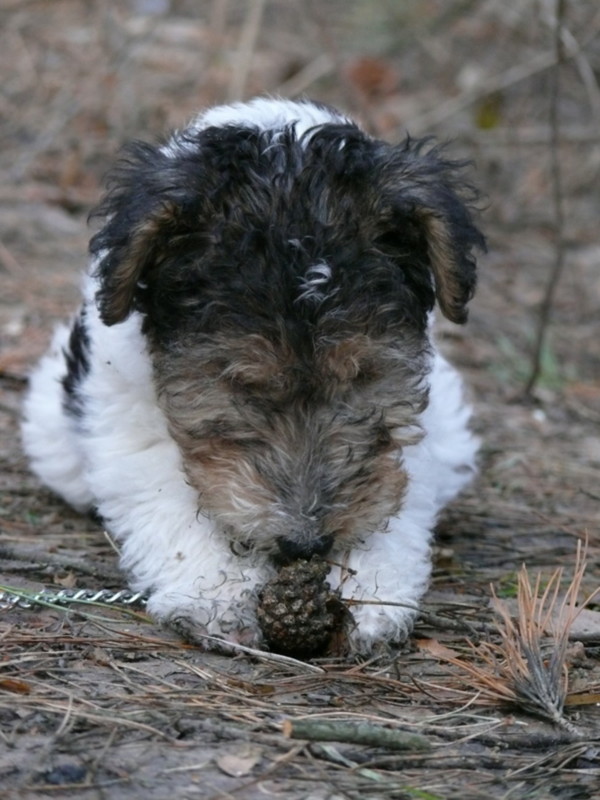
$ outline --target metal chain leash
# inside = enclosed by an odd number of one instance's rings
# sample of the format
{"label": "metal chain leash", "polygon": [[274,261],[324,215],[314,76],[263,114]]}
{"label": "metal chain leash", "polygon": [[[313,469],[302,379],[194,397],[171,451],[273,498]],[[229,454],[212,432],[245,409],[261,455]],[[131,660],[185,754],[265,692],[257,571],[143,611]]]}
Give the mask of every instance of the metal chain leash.
{"label": "metal chain leash", "polygon": [[94,590],[86,589],[71,590],[64,589],[57,591],[42,590],[34,594],[27,594],[8,590],[0,591],[0,610],[7,610],[13,608],[29,609],[41,605],[67,605],[75,603],[99,603],[118,606],[131,607],[137,606],[144,607],[147,601],[147,595],[143,592],[134,593],[128,590],[120,590],[116,591],[107,589]]}

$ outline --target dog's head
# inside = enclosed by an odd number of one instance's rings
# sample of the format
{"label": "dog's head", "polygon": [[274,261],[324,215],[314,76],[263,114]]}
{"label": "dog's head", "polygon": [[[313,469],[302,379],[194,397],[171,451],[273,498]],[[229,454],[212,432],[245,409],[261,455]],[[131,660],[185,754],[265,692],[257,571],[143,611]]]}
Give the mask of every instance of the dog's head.
{"label": "dog's head", "polygon": [[[461,178],[462,165],[446,160],[438,148],[408,139],[397,147],[371,138],[336,113],[308,104],[265,102],[260,122],[243,123],[243,106],[216,125],[199,122],[161,146],[133,144],[114,176],[113,186],[100,210],[108,221],[91,242],[100,286],[97,299],[104,324],[118,324],[133,312],[142,314],[153,360],[157,390],[190,480],[199,491],[200,505],[232,539],[288,558],[353,545],[400,508],[406,482],[400,449],[418,438],[418,415],[426,405],[428,356],[427,317],[436,302],[450,320],[463,323],[475,286],[474,248],[484,246],[468,206],[474,194]],[[316,126],[305,125],[307,117],[320,120]]]}

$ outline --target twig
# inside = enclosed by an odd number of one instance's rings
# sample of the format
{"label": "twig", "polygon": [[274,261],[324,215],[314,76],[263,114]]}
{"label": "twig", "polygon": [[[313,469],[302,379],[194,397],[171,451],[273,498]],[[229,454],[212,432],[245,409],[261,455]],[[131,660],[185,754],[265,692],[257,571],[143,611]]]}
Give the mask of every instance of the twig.
{"label": "twig", "polygon": [[[438,124],[464,109],[496,92],[504,90],[545,71],[557,65],[557,53],[555,52],[537,54],[524,64],[518,64],[511,67],[497,75],[489,77],[485,84],[467,90],[457,97],[453,97],[431,109],[411,119],[410,126],[412,132],[417,133],[422,130]],[[569,42],[565,52],[564,44],[561,40],[561,57],[564,61],[576,58],[579,53],[597,36],[595,23],[592,27],[592,33],[582,42]]]}
{"label": "twig", "polygon": [[[551,131],[548,124],[540,125],[521,126],[517,128],[509,125],[499,126],[494,130],[477,131],[479,130],[466,131],[461,136],[464,140],[479,146],[485,145],[486,148],[543,147],[548,147],[551,142]],[[598,144],[600,133],[597,126],[586,124],[570,124],[566,128],[563,122],[561,129],[561,142],[562,146],[580,147],[584,145]]]}
{"label": "twig", "polygon": [[550,98],[551,160],[551,175],[555,241],[555,257],[540,309],[530,373],[524,389],[524,396],[529,399],[540,377],[542,357],[556,289],[564,268],[566,250],[564,236],[564,224],[565,220],[562,185],[562,174],[559,154],[560,136],[559,104],[560,90],[560,71],[565,59],[564,44],[562,33],[566,10],[566,0],[557,0],[554,34],[555,65],[553,72]]}
{"label": "twig", "polygon": [[[564,20],[560,26],[561,31],[560,35],[565,49],[573,48],[575,52],[574,61],[582,82],[587,92],[592,113],[597,124],[600,123],[600,88],[593,68],[583,50],[579,48],[575,37],[566,26]],[[546,5],[541,5],[541,14],[543,21],[554,31],[558,21],[555,16]],[[553,0],[547,1],[548,5],[554,5]]]}
{"label": "twig", "polygon": [[249,4],[246,19],[242,31],[236,56],[234,69],[229,88],[228,97],[230,101],[238,101],[243,98],[252,58],[255,48],[264,11],[266,0],[251,0]]}
{"label": "twig", "polygon": [[476,637],[480,633],[494,633],[497,629],[493,624],[484,622],[455,619],[422,609],[415,609],[414,605],[407,603],[379,600],[366,600],[342,597],[340,601],[349,607],[356,606],[370,605],[400,607],[409,608],[417,611],[416,621],[425,623],[441,629],[469,634]]}
{"label": "twig", "polygon": [[355,109],[364,124],[373,131],[377,130],[376,121],[367,103],[348,78],[344,65],[344,60],[338,44],[338,38],[332,29],[330,16],[325,12],[325,4],[316,0],[311,0],[304,4],[303,11],[307,16],[322,51],[331,59],[332,68],[335,72],[339,89],[343,94],[344,101],[349,109]]}
{"label": "twig", "polygon": [[229,0],[213,0],[210,15],[209,26],[210,36],[207,45],[207,59],[209,63],[213,62],[223,44],[227,22],[227,17]]}
{"label": "twig", "polygon": [[469,621],[451,618],[437,613],[431,612],[421,609],[418,614],[417,623],[422,622],[438,629],[462,633],[466,633],[477,638],[477,634],[487,634],[497,632],[497,628],[494,624],[481,621]]}
{"label": "twig", "polygon": [[102,580],[119,584],[124,580],[121,573],[96,563],[90,563],[46,553],[42,554],[26,550],[0,545],[0,560],[5,561],[9,560],[26,562],[30,565],[35,563],[41,568],[53,567],[58,570],[64,570],[76,572]]}
{"label": "twig", "polygon": [[41,152],[46,150],[71,122],[80,110],[81,102],[72,98],[72,86],[65,84],[57,93],[50,108],[45,115],[45,124],[41,128],[34,141],[16,160],[9,172],[10,181],[18,182],[22,180],[30,166]]}
{"label": "twig", "polygon": [[85,703],[81,698],[76,706],[72,703],[72,698],[68,697],[66,701],[52,698],[48,699],[44,698],[42,703],[40,696],[24,697],[19,701],[19,708],[31,709],[38,713],[45,713],[63,715],[68,711],[73,714],[76,720],[83,720],[103,726],[111,726],[118,725],[151,734],[167,741],[173,741],[173,736],[169,733],[142,722],[115,714],[113,709],[105,710],[99,707],[88,704],[94,711],[87,710]]}
{"label": "twig", "polygon": [[209,649],[220,654],[229,656],[236,653],[243,653],[262,661],[282,664],[307,672],[323,673],[325,671],[321,667],[283,655],[260,650],[199,631],[196,626],[185,617],[179,617],[169,621],[169,626],[190,643]]}
{"label": "twig", "polygon": [[277,87],[276,94],[286,97],[296,97],[304,92],[313,84],[322,78],[332,73],[336,67],[335,63],[329,55],[325,54],[321,54],[285,82]]}
{"label": "twig", "polygon": [[221,100],[222,88],[216,74],[213,78],[213,71],[218,68],[222,54],[226,49],[226,33],[229,5],[229,0],[212,0],[208,24],[209,37],[205,49],[205,58],[209,70],[204,82],[211,103],[215,103]]}
{"label": "twig", "polygon": [[419,735],[364,722],[356,723],[336,720],[310,719],[299,719],[295,720],[286,720],[283,725],[283,732],[286,737],[297,739],[303,739],[311,741],[335,741],[377,747],[384,747],[391,750],[398,750],[423,752],[431,749],[431,744],[428,739]]}

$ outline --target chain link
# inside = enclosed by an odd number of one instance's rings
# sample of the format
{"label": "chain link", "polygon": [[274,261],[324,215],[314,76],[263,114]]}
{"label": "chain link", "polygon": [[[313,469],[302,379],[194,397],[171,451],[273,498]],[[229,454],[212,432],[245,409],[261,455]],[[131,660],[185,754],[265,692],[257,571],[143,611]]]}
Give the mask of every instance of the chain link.
{"label": "chain link", "polygon": [[143,592],[134,593],[128,590],[120,590],[116,591],[107,589],[94,590],[86,589],[80,589],[74,590],[65,589],[56,591],[43,590],[34,594],[26,594],[19,592],[13,592],[9,590],[0,591],[0,610],[15,608],[30,609],[36,606],[48,604],[55,605],[68,605],[74,603],[99,603],[126,607],[139,606],[144,607],[147,601],[147,595]]}

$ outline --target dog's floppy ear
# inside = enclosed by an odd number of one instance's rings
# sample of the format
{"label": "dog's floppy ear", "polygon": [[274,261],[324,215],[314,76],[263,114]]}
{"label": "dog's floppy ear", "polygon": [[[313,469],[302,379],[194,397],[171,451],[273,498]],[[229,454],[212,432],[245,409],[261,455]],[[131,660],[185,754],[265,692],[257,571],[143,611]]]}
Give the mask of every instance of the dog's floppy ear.
{"label": "dog's floppy ear", "polygon": [[387,239],[394,236],[404,256],[408,246],[423,252],[433,277],[436,299],[444,315],[453,322],[462,323],[467,319],[466,305],[473,295],[476,283],[475,249],[485,250],[485,239],[474,223],[472,205],[477,198],[477,192],[462,177],[466,163],[444,160],[439,146],[427,149],[430,139],[415,141],[408,138],[402,145],[385,147],[379,173],[382,184],[382,198],[386,208]]}
{"label": "dog's floppy ear", "polygon": [[90,250],[97,262],[96,274],[100,287],[96,298],[103,322],[108,325],[122,322],[132,311],[150,272],[167,252],[169,242],[178,230],[182,204],[181,185],[177,159],[169,155],[164,149],[146,143],[134,142],[126,150],[121,160],[109,176],[109,190],[104,200],[91,216],[105,217],[104,227],[91,239]]}

